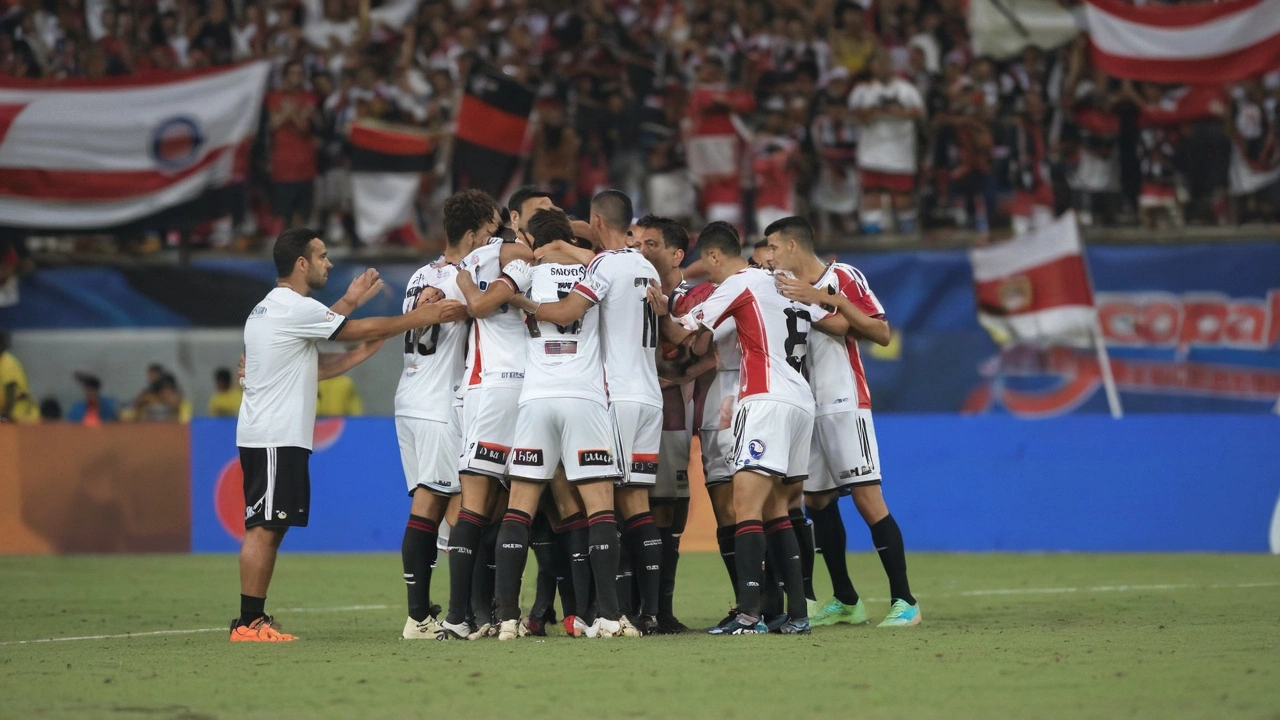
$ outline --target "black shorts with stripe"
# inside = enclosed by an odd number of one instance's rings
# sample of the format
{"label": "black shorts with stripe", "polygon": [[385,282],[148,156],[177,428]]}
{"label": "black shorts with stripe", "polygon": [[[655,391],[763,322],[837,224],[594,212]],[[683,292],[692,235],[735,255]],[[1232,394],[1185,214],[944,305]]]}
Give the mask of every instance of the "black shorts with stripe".
{"label": "black shorts with stripe", "polygon": [[245,527],[304,527],[308,525],[310,496],[309,459],[311,451],[304,448],[292,447],[250,448],[240,447],[239,451],[242,469],[245,504]]}

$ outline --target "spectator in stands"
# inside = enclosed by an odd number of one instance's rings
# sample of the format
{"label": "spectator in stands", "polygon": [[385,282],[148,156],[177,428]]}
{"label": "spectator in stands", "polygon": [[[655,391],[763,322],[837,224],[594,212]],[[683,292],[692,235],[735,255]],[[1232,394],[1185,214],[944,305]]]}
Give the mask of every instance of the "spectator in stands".
{"label": "spectator in stands", "polygon": [[312,210],[314,195],[314,185],[317,174],[317,147],[315,134],[320,122],[317,97],[305,88],[305,71],[302,62],[294,60],[285,65],[280,88],[267,95],[265,102],[271,136],[271,152],[270,159],[273,203],[277,221],[283,228],[301,226],[309,220]]}
{"label": "spectator in stands", "polygon": [[135,404],[132,415],[132,419],[139,422],[175,422],[188,423],[192,416],[191,404],[183,395],[173,375],[165,372],[147,389]]}
{"label": "spectator in stands", "polygon": [[61,405],[57,399],[52,397],[48,397],[41,402],[39,408],[39,421],[46,423],[55,423],[62,421],[62,409]]}
{"label": "spectator in stands", "polygon": [[39,417],[39,410],[31,394],[24,367],[10,350],[10,336],[6,331],[0,331],[0,422],[35,422]]}
{"label": "spectator in stands", "polygon": [[566,125],[563,109],[557,105],[544,105],[539,126],[535,132],[531,159],[533,183],[549,194],[557,207],[572,207],[577,201],[577,185],[581,144],[578,134],[574,129]]}
{"label": "spectator in stands", "polygon": [[[871,60],[870,68],[873,79],[854,88],[849,98],[849,107],[861,128],[858,150],[858,165],[861,175],[863,211],[861,219],[864,233],[878,233],[890,226],[889,221],[895,218],[897,229],[902,232],[914,232],[916,219],[915,190],[917,171],[917,125],[924,117],[924,101],[913,84],[892,74],[887,54],[879,51]],[[893,217],[886,215],[882,195],[889,195]]]}
{"label": "spectator in stands", "polygon": [[347,375],[339,375],[319,383],[316,409],[317,417],[350,416],[359,416],[363,414],[363,405],[352,379]]}
{"label": "spectator in stands", "polygon": [[237,417],[243,397],[243,391],[237,383],[233,383],[231,371],[227,368],[219,368],[214,372],[215,391],[208,402],[208,414],[212,417]]}
{"label": "spectator in stands", "polygon": [[74,377],[80,386],[83,393],[83,399],[79,400],[72,404],[67,413],[66,418],[69,422],[79,423],[88,426],[98,426],[105,422],[114,422],[119,419],[114,399],[101,395],[101,381],[97,376],[82,372],[76,372]]}

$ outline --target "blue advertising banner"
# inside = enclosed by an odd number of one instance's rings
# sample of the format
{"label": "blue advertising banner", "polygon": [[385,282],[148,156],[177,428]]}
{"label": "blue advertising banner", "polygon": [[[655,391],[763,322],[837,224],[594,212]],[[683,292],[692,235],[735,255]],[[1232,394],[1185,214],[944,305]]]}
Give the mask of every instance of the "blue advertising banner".
{"label": "blue advertising banner", "polygon": [[[1031,423],[1005,416],[904,415],[883,415],[876,419],[886,498],[904,533],[908,549],[919,551],[1183,551],[1250,552],[1280,551],[1280,418],[1264,415],[1145,415],[1115,421],[1103,415],[1078,415]],[[311,460],[312,514],[309,527],[291,532],[285,544],[288,551],[394,551],[399,547],[408,505],[391,418],[326,419],[317,424],[315,452]],[[191,426],[193,551],[210,552],[236,551],[243,531],[242,483],[234,440],[234,420],[196,420]],[[864,524],[848,500],[842,502],[851,551],[871,550]]]}

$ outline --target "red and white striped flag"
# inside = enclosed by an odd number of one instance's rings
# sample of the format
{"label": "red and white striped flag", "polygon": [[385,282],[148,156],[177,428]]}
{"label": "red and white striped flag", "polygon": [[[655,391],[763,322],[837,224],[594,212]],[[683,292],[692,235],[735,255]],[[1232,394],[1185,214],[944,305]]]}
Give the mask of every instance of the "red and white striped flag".
{"label": "red and white striped flag", "polygon": [[138,220],[244,178],[250,145],[255,134],[269,67],[265,61],[235,67],[162,78],[133,77],[47,82],[0,78],[0,217],[5,225],[33,228],[86,229],[106,228]]}
{"label": "red and white striped flag", "polygon": [[1233,82],[1280,68],[1280,0],[1231,0],[1214,3],[1202,2],[1176,5],[1156,4],[1137,6],[1121,0],[1087,0],[1086,15],[1094,62],[1111,76],[1162,83],[1208,84]]}
{"label": "red and white striped flag", "polygon": [[358,119],[350,127],[352,193],[357,235],[365,243],[380,243],[390,232],[403,231],[414,236],[418,234],[415,206],[420,190],[422,174],[430,170],[434,161],[434,139],[419,128]]}
{"label": "red and white striped flag", "polygon": [[970,258],[974,276],[979,321],[999,343],[1043,341],[1053,339],[1076,341],[1086,339],[1096,325],[1096,315],[1092,290],[1085,265],[1075,214],[1069,211],[1056,220],[1030,233],[1005,242],[970,250]]}

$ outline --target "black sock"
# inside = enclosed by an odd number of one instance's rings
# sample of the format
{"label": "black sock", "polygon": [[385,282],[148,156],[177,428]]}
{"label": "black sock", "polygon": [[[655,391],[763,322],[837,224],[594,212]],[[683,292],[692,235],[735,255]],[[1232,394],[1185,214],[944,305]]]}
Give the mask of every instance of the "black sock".
{"label": "black sock", "polygon": [[808,509],[812,520],[816,544],[821,550],[822,556],[833,586],[833,594],[837,600],[847,605],[852,605],[858,603],[858,597],[850,578],[847,565],[847,540],[846,531],[837,501],[833,501],[821,509]]}
{"label": "black sock", "polygon": [[265,597],[254,597],[241,594],[241,606],[239,624],[242,626],[247,626],[260,618],[265,617]]}
{"label": "black sock", "polygon": [[554,555],[554,537],[550,522],[545,513],[539,512],[535,517],[530,532],[530,547],[538,564],[537,580],[535,596],[530,612],[530,616],[541,620],[553,606],[557,587],[557,565]]}
{"label": "black sock", "polygon": [[619,612],[624,615],[630,616],[633,610],[632,595],[634,581],[632,549],[619,528],[619,555],[617,572],[615,577],[616,591],[618,600]]}
{"label": "black sock", "polygon": [[717,527],[716,533],[720,554],[729,576],[736,601],[738,590],[738,574],[735,556],[735,536],[736,526]]}
{"label": "black sock", "polygon": [[437,551],[438,528],[436,523],[427,518],[411,514],[407,523],[402,542],[402,557],[403,575],[407,591],[409,617],[418,622],[424,621],[429,616],[430,600],[430,587],[432,576],[432,566],[435,562]]}
{"label": "black sock", "polygon": [[891,598],[904,600],[915,606],[916,601],[910,590],[908,579],[904,545],[900,529],[891,513],[870,528],[872,541],[879,555],[889,581]]}
{"label": "black sock", "polygon": [[519,510],[509,509],[505,514],[497,536],[495,554],[496,574],[497,578],[496,591],[497,620],[501,621],[518,619],[520,614],[519,599],[521,583],[527,561],[530,536],[530,527],[532,520],[528,514]]}
{"label": "black sock", "polygon": [[458,514],[458,519],[450,535],[448,552],[450,576],[450,600],[446,621],[452,624],[459,624],[465,621],[470,610],[472,582],[476,560],[476,554],[487,519],[481,514],[462,508]]}
{"label": "black sock", "polygon": [[661,575],[659,602],[659,618],[675,618],[673,602],[679,556],[679,543],[687,523],[689,502],[688,498],[678,498],[674,505],[674,516],[671,526],[659,529],[662,542]]}
{"label": "black sock", "polygon": [[570,556],[570,575],[573,592],[572,614],[585,619],[590,615],[590,606],[593,587],[593,576],[590,558],[590,544],[588,522],[583,514],[576,513],[563,521],[562,529],[567,535],[567,545]]}
{"label": "black sock", "polygon": [[749,520],[738,523],[735,532],[735,558],[738,580],[738,608],[740,613],[757,618],[761,618],[761,596],[763,580],[763,564],[766,552],[762,521],[757,520]]}
{"label": "black sock", "polygon": [[496,569],[495,550],[501,522],[493,522],[486,526],[481,536],[476,555],[476,563],[472,578],[471,604],[473,613],[479,624],[492,623],[496,620],[495,611]]}
{"label": "black sock", "polygon": [[807,599],[816,601],[816,597],[813,587],[813,578],[815,563],[815,541],[809,523],[802,509],[790,509],[789,518],[798,542],[804,591]]}
{"label": "black sock", "polygon": [[631,545],[632,564],[640,594],[639,613],[648,616],[657,616],[659,608],[662,579],[661,567],[663,550],[663,541],[651,512],[643,512],[629,518],[625,525],[624,544]]}
{"label": "black sock", "polygon": [[620,616],[616,580],[620,549],[620,545],[614,511],[600,511],[588,517],[589,560],[594,578],[594,585],[599,615],[609,620],[617,620]]}
{"label": "black sock", "polygon": [[784,517],[771,520],[765,525],[765,537],[769,562],[776,568],[776,572],[783,582],[787,601],[787,614],[793,620],[807,618],[807,605],[802,570],[801,549],[790,520]]}
{"label": "black sock", "polygon": [[761,594],[761,616],[766,621],[785,613],[785,599],[782,582],[768,558],[766,538],[766,560],[764,564]]}
{"label": "black sock", "polygon": [[[576,611],[576,603],[571,572],[571,556],[569,548],[568,533],[564,526],[560,525],[553,528],[553,558],[558,592],[564,616],[574,615]],[[554,614],[554,604],[548,609]]]}

